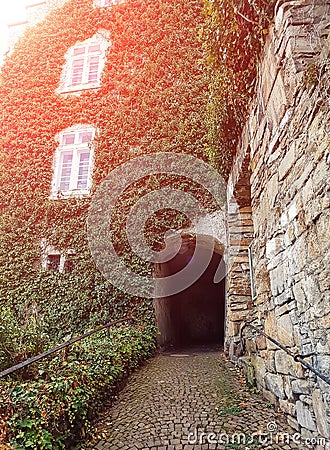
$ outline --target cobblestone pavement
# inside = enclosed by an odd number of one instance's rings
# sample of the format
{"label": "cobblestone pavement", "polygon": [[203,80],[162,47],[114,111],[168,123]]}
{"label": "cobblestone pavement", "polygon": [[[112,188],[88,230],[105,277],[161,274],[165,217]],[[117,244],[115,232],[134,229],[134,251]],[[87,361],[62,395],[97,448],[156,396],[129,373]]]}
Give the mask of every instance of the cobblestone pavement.
{"label": "cobblestone pavement", "polygon": [[[212,351],[205,352],[195,351],[186,353],[168,354],[159,355],[147,362],[144,366],[131,376],[115,402],[99,421],[98,429],[103,439],[90,448],[101,450],[136,450],[229,449],[306,449],[306,445],[298,445],[296,432],[287,425],[283,414],[275,411],[273,407],[245,385],[244,379],[231,363],[226,360],[220,352]],[[287,432],[290,437],[282,435]]]}

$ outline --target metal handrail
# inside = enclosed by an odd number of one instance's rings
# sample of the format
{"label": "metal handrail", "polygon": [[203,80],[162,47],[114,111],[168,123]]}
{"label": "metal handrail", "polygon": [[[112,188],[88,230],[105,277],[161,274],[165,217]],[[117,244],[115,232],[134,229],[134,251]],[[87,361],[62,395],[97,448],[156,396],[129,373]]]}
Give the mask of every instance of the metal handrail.
{"label": "metal handrail", "polygon": [[40,354],[30,358],[5,370],[0,373],[0,378],[1,378],[27,366],[52,354],[75,343],[107,328],[109,334],[111,326],[124,322],[128,321],[132,321],[132,317],[127,317],[122,319],[121,319],[108,323],[88,332],[87,332],[82,335],[73,338],[59,345]]}
{"label": "metal handrail", "polygon": [[312,353],[307,355],[295,354],[289,350],[284,346],[276,340],[261,330],[251,324],[247,323],[245,323],[242,327],[240,333],[242,335],[243,330],[245,326],[249,327],[260,334],[287,353],[289,355],[297,362],[298,362],[311,371],[318,377],[323,380],[323,381],[329,385],[330,385],[330,379],[316,369],[303,359],[311,356],[315,354]]}

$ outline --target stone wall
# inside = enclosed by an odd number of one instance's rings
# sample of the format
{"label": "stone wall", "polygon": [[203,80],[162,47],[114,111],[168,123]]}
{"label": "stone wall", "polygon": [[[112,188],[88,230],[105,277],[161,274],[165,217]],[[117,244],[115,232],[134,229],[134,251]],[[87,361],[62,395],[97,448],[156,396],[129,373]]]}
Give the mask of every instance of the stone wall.
{"label": "stone wall", "polygon": [[[251,116],[244,130],[230,179],[228,197],[235,191],[238,204],[242,198],[245,208],[251,205],[253,225],[252,255],[256,298],[253,303],[246,278],[246,242],[241,241],[244,260],[239,260],[237,266],[228,276],[227,299],[227,325],[226,346],[232,358],[237,359],[244,350],[244,355],[240,360],[266,397],[284,411],[291,426],[301,433],[303,438],[323,437],[329,440],[328,444],[314,447],[330,449],[330,386],[296,362],[282,350],[242,325],[246,322],[252,322],[295,354],[311,355],[305,360],[330,378],[330,129],[330,42],[329,31],[330,1],[300,1],[278,2],[275,11],[275,22],[270,32],[259,69],[257,94],[251,110]],[[246,296],[239,310],[233,306],[241,295]],[[246,206],[247,186],[251,187],[251,204]],[[230,237],[234,239],[236,224],[229,224]],[[240,183],[246,186],[242,191],[239,187]],[[249,180],[245,177],[250,169]]]}

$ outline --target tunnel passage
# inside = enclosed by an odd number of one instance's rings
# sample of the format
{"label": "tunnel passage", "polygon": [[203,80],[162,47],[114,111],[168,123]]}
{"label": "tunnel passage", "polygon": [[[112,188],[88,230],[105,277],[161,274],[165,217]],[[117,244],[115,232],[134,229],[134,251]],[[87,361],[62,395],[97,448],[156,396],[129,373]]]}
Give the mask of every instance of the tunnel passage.
{"label": "tunnel passage", "polygon": [[[224,338],[225,298],[225,278],[218,283],[212,281],[223,256],[223,250],[220,244],[215,246],[211,260],[206,270],[197,281],[181,292],[165,298],[154,299],[154,305],[157,325],[159,330],[158,343],[161,348],[174,348],[213,344],[223,344]],[[157,265],[154,276],[163,278],[178,272],[190,262],[195,249],[196,240],[189,237],[184,237],[180,250],[170,261]],[[212,237],[204,236],[203,243],[206,252],[208,246],[213,246],[214,241]]]}

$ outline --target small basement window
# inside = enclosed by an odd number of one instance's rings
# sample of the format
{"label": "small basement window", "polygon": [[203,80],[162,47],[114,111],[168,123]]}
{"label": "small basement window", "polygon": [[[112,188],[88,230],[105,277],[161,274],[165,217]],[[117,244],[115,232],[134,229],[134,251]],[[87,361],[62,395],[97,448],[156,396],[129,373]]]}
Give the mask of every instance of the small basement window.
{"label": "small basement window", "polygon": [[65,252],[61,252],[57,250],[53,247],[46,244],[46,242],[43,238],[41,242],[42,252],[41,258],[42,260],[42,266],[45,270],[57,272],[62,273],[71,273],[74,267],[73,257],[76,253],[70,249]]}
{"label": "small basement window", "polygon": [[46,268],[47,270],[60,271],[61,263],[61,255],[59,254],[48,254],[47,257]]}

